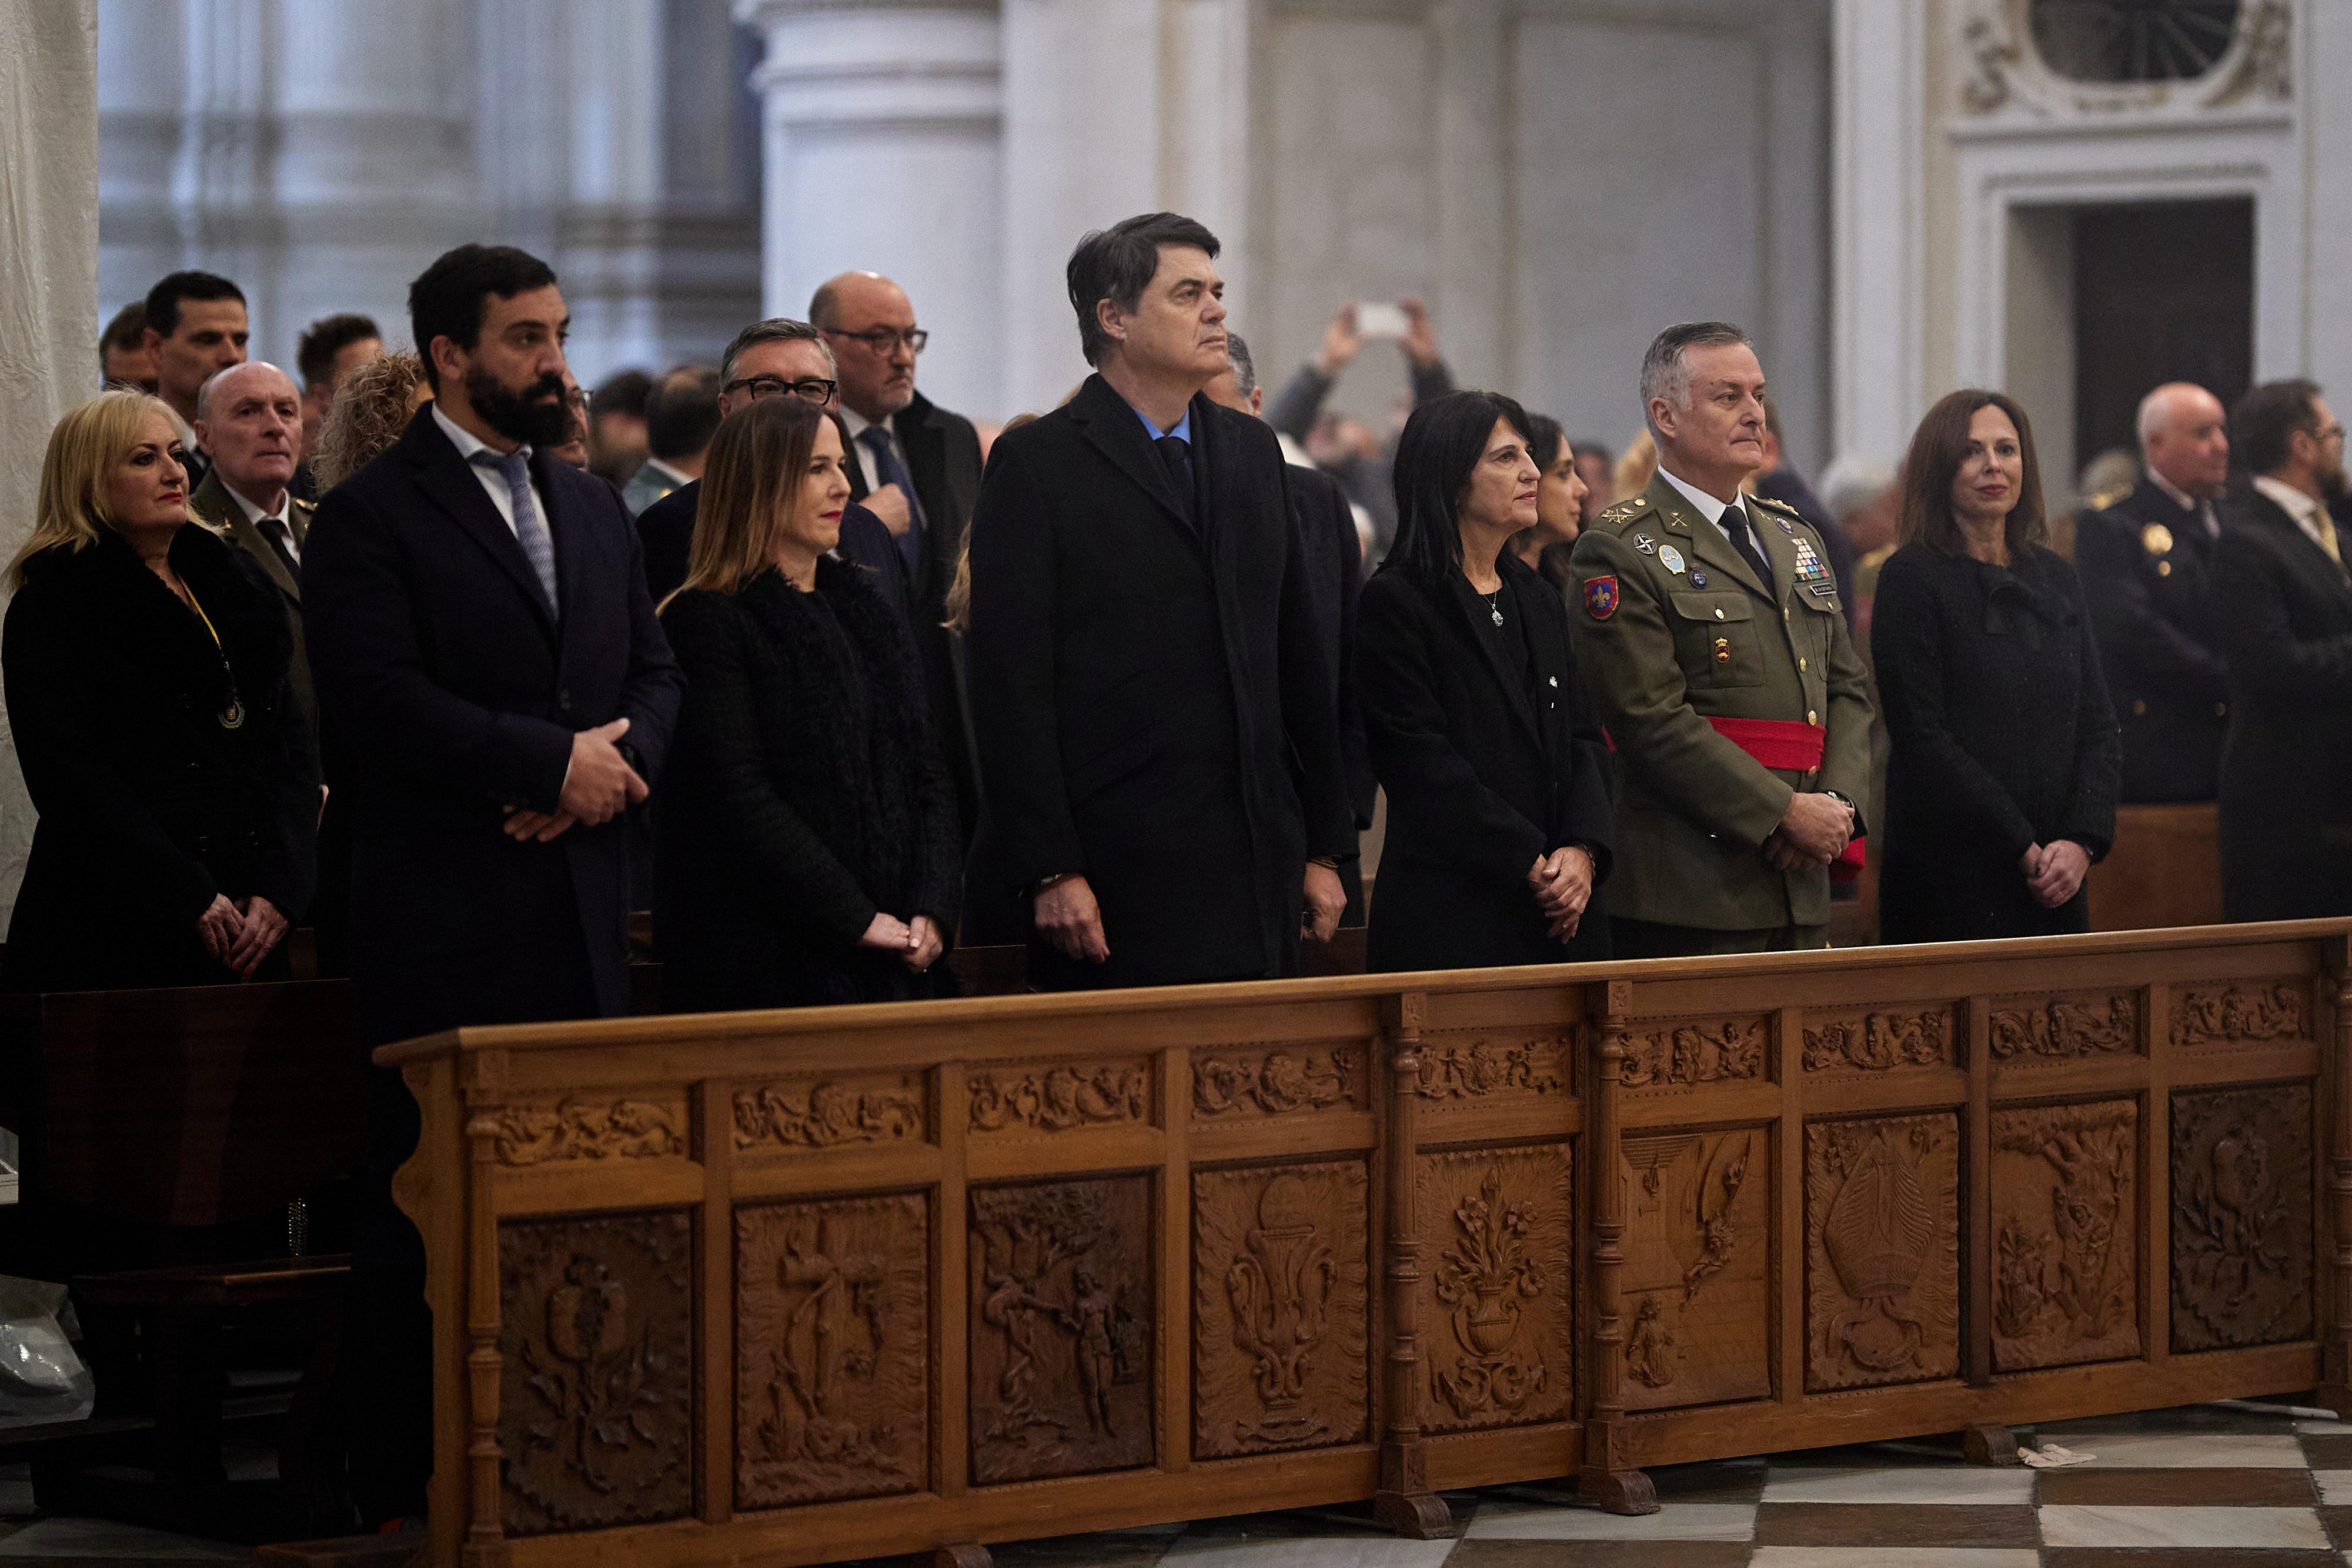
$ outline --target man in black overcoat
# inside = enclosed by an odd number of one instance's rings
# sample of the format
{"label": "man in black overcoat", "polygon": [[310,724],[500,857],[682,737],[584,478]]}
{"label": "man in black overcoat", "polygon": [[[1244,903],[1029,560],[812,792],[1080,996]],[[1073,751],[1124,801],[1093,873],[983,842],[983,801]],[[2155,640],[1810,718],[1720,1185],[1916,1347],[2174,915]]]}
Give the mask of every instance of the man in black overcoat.
{"label": "man in black overcoat", "polygon": [[2137,424],[2146,465],[2141,478],[2120,496],[2101,497],[2078,518],[2074,558],[2123,739],[2122,803],[2196,802],[2215,800],[2228,715],[2228,686],[2211,588],[2211,560],[2221,528],[2213,504],[2227,488],[2230,446],[2225,410],[2217,396],[2193,383],[2173,382],[2156,387],[2141,402]]}
{"label": "man in black overcoat", "polygon": [[2326,502],[2345,493],[2344,431],[2313,382],[2290,381],[2257,386],[2239,403],[2231,422],[2241,456],[2254,476],[2247,492],[2234,501],[2213,555],[2213,596],[2230,674],[2231,719],[2219,779],[2224,915],[2232,921],[2352,915],[2352,582]]}
{"label": "man in black overcoat", "polygon": [[[355,1029],[369,1047],[460,1026],[620,1015],[629,1005],[625,806],[645,799],[663,760],[684,685],[646,591],[636,532],[617,491],[548,455],[564,437],[564,304],[551,270],[524,252],[467,245],[443,256],[411,286],[413,331],[436,393],[394,446],[324,498],[305,547],[306,630],[322,711],[352,764],[334,787],[352,794],[351,976]],[[355,1230],[352,1298],[354,1492],[371,1522],[421,1511],[429,1467],[429,1318],[424,1306],[422,1241],[390,1201],[390,1177],[416,1145],[418,1113],[397,1076],[379,1069],[372,1084],[370,1163]]]}
{"label": "man in black overcoat", "polygon": [[1002,842],[1003,873],[1032,902],[1031,980],[1049,988],[1255,978],[1295,973],[1299,938],[1328,939],[1346,902],[1335,866],[1356,842],[1341,779],[1337,727],[1280,448],[1271,429],[1201,394],[1227,364],[1216,238],[1192,219],[1154,213],[1086,237],[1066,269],[1085,355],[1097,369],[1068,404],[999,439],[972,517],[969,674],[984,795]]}

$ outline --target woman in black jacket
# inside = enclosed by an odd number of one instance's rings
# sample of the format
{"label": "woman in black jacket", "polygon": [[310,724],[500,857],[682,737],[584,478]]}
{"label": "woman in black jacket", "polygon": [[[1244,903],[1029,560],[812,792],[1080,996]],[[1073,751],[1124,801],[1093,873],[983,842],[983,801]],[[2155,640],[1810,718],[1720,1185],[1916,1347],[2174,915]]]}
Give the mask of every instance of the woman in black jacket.
{"label": "woman in black jacket", "polygon": [[698,499],[688,579],[662,607],[662,625],[688,679],[658,812],[654,931],[665,965],[665,1005],[678,1011],[908,999],[952,993],[950,971],[939,962],[954,926],[961,854],[954,794],[929,728],[928,706],[908,628],[860,567],[831,556],[849,493],[839,430],[818,408],[794,397],[756,401],[726,419],[711,444]]}
{"label": "woman in black jacket", "polygon": [[1510,398],[1465,391],[1425,403],[1412,413],[1399,443],[1394,478],[1399,515],[1397,538],[1360,602],[1354,673],[1374,770],[1388,797],[1388,828],[1370,915],[1369,967],[1386,971],[1547,963],[1608,956],[1607,925],[1589,906],[1609,867],[1614,826],[1604,739],[1579,694],[1562,597],[1506,548],[1516,534],[1534,525],[1540,473],[1529,452],[1529,418]]}
{"label": "woman in black jacket", "polygon": [[244,553],[188,520],[188,486],[175,428],[165,404],[144,394],[118,390],[68,413],[52,433],[43,465],[36,530],[7,570],[15,592],[0,638],[0,662],[18,757],[39,820],[7,936],[4,988],[34,992],[195,985],[285,974],[281,939],[310,899],[319,791],[315,751],[288,688],[292,637],[281,600]]}
{"label": "woman in black jacket", "polygon": [[2042,494],[2030,425],[2022,408],[2000,393],[1966,389],[1945,397],[1922,419],[1905,465],[1900,548],[1881,569],[1873,612],[1873,657],[1891,744],[1880,895],[1882,939],[1889,943],[2048,935],[2087,930],[2086,872],[2113,841],[2122,749],[2080,584],[2070,564],[2046,548]]}

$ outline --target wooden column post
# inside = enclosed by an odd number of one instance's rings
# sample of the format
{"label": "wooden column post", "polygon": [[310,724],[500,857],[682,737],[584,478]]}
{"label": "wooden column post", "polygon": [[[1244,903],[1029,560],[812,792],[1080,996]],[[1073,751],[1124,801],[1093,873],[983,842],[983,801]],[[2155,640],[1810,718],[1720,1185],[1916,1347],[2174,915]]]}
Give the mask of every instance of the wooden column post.
{"label": "wooden column post", "polygon": [[498,1160],[496,1145],[508,1075],[507,1052],[485,1051],[460,1060],[460,1079],[467,1112],[464,1296],[467,1315],[467,1520],[462,1559],[464,1568],[508,1568],[511,1552],[501,1526],[501,1452],[499,1436],[502,1367],[500,1278],[494,1181]]}
{"label": "wooden column post", "polygon": [[1632,982],[1619,980],[1593,988],[1587,1014],[1600,1013],[1598,1057],[1591,1065],[1591,1100],[1588,1114],[1589,1175],[1593,1245],[1591,1253],[1592,1330],[1589,1346],[1591,1406],[1585,1425],[1581,1490],[1607,1511],[1643,1515],[1659,1510],[1651,1479],[1628,1463],[1624,1448],[1624,1338],[1619,1276],[1623,1260],[1622,1240],[1625,1228],[1620,1098],[1627,1018],[1632,1003]]}
{"label": "wooden column post", "polygon": [[2321,1382],[2318,1390],[2319,1402],[2345,1418],[2352,1418],[2352,942],[2340,938],[2329,944],[2334,984],[2333,1026],[2323,1086],[2330,1143],[2327,1182],[2333,1248],[2323,1324]]}
{"label": "wooden column post", "polygon": [[1419,1292],[1421,1248],[1417,1229],[1417,1103],[1421,1074],[1420,1038],[1426,1000],[1422,993],[1405,993],[1384,1003],[1389,1066],[1383,1178],[1386,1218],[1388,1348],[1385,1389],[1387,1428],[1381,1453],[1375,1518],[1397,1533],[1423,1541],[1452,1536],[1454,1527],[1447,1504],[1428,1487],[1420,1413]]}

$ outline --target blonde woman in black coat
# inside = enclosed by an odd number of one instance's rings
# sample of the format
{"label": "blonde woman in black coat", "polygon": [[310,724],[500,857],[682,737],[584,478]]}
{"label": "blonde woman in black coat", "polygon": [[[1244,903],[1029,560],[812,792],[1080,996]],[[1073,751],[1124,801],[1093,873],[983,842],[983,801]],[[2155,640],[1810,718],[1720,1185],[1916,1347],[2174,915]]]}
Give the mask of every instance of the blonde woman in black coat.
{"label": "blonde woman in black coat", "polygon": [[817,408],[795,397],[761,399],[728,416],[712,442],[700,487],[687,580],[661,608],[662,625],[688,678],[658,824],[654,929],[665,963],[665,1004],[675,1011],[911,999],[951,993],[951,976],[940,960],[955,922],[962,854],[955,796],[929,726],[929,708],[909,630],[864,568],[832,555],[849,494],[838,427]]}
{"label": "blonde woman in black coat", "polygon": [[1594,893],[1609,873],[1614,825],[1604,738],[1580,696],[1562,597],[1507,549],[1510,539],[1535,523],[1540,472],[1530,452],[1530,419],[1510,398],[1463,391],[1422,405],[1406,423],[1396,458],[1399,533],[1380,571],[1364,590],[1358,612],[1355,677],[1374,770],[1388,797],[1388,830],[1370,913],[1369,967],[1386,971],[1561,962],[1608,956],[1608,924],[1591,910]]}

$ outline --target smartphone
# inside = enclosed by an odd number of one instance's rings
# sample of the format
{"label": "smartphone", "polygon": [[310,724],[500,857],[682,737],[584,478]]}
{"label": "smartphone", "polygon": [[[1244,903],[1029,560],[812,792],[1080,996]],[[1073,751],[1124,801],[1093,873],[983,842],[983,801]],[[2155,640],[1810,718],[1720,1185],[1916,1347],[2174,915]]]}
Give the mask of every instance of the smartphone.
{"label": "smartphone", "polygon": [[1360,336],[1370,339],[1402,339],[1411,329],[1402,308],[1395,303],[1360,304],[1356,312],[1357,329]]}

